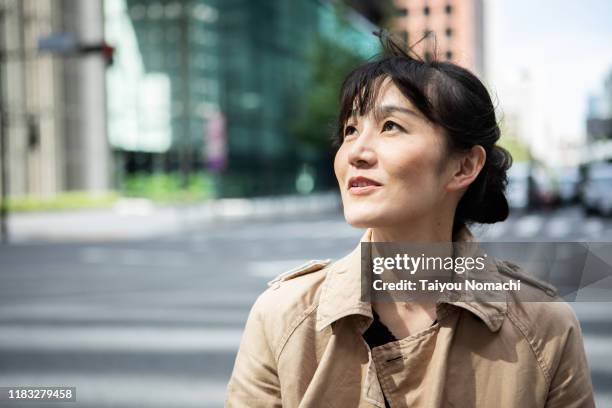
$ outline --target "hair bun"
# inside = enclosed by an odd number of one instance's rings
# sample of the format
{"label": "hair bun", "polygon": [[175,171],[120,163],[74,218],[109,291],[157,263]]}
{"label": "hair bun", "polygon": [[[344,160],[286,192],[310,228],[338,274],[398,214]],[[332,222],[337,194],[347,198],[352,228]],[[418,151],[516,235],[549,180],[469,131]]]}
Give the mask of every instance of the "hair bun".
{"label": "hair bun", "polygon": [[493,223],[505,220],[509,214],[509,205],[505,193],[507,182],[507,170],[512,166],[512,158],[509,152],[500,146],[494,145],[487,153],[487,157],[483,168],[475,181],[471,184],[459,203],[457,210],[457,214],[462,221],[469,223],[475,222],[480,223]]}
{"label": "hair bun", "polygon": [[474,211],[471,215],[470,220],[474,222],[483,223],[494,223],[505,220],[509,214],[509,204],[503,191],[496,191],[486,195],[486,199],[482,203],[478,211]]}

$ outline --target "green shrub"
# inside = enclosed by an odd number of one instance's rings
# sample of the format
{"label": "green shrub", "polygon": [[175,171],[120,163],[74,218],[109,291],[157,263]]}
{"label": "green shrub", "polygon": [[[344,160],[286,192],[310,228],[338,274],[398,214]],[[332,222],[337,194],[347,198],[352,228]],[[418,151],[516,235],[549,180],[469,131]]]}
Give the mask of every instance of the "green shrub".
{"label": "green shrub", "polygon": [[57,210],[92,208],[101,208],[110,206],[115,203],[119,197],[117,193],[113,192],[98,194],[94,194],[87,192],[76,191],[74,192],[63,192],[50,197],[28,196],[14,197],[10,197],[8,201],[8,209],[12,212],[25,212],[34,211]]}
{"label": "green shrub", "polygon": [[181,186],[181,179],[180,174],[176,173],[142,174],[137,174],[126,176],[121,184],[120,190],[122,195],[128,197],[146,198],[160,202],[186,202],[195,201],[213,198],[215,195],[214,183],[211,174],[201,172],[190,175],[185,187]]}

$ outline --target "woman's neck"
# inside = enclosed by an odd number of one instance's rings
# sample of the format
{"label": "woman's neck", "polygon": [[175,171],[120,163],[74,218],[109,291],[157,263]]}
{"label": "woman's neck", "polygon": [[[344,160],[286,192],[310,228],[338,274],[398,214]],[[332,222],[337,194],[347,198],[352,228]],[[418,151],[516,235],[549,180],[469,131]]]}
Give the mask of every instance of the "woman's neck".
{"label": "woman's neck", "polygon": [[371,227],[371,238],[372,242],[403,242],[407,243],[450,242],[452,241],[452,223],[438,221],[434,222],[418,222],[403,224],[387,227]]}

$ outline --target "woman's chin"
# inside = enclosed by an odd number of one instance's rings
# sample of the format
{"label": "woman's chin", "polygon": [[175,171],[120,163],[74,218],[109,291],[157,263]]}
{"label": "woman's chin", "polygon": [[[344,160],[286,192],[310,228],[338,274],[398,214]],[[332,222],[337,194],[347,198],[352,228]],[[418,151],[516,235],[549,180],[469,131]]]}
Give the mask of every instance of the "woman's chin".
{"label": "woman's chin", "polygon": [[371,213],[367,213],[349,212],[345,211],[344,214],[345,219],[348,224],[355,228],[372,228],[380,226],[384,224],[384,217],[377,216]]}

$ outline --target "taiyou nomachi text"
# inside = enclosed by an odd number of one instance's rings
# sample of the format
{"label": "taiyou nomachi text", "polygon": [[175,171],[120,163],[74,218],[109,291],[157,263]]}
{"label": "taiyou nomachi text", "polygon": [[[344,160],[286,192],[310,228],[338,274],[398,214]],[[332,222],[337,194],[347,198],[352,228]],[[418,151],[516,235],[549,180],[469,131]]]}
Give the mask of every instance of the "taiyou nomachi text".
{"label": "taiyou nomachi text", "polygon": [[382,280],[374,280],[372,284],[373,289],[377,291],[411,291],[434,292],[457,291],[520,291],[521,287],[521,280],[511,280],[504,282],[484,282],[472,279],[459,282],[441,282],[437,280],[430,281],[421,279],[417,281],[402,280],[395,282],[385,282]]}

